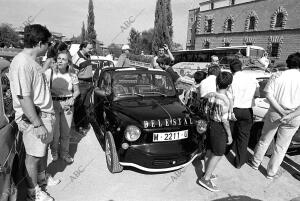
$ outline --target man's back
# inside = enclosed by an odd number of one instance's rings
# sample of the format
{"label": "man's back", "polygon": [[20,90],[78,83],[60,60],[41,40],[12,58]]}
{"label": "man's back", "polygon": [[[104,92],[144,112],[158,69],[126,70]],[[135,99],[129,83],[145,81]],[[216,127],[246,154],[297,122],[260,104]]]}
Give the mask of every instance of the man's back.
{"label": "man's back", "polygon": [[300,71],[297,69],[292,69],[281,72],[279,72],[273,75],[272,76],[266,86],[264,90],[265,91],[272,94],[280,105],[284,108],[293,110],[300,106]]}

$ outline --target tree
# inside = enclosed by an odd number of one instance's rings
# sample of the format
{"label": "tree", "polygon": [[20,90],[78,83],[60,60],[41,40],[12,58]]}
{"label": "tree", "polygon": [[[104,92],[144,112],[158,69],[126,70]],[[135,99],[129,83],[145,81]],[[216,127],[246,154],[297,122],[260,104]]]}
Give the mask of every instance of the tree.
{"label": "tree", "polygon": [[94,9],[93,2],[92,0],[89,0],[88,13],[88,17],[87,24],[88,22],[87,29],[87,39],[91,42],[92,42],[95,47],[96,44],[96,36],[97,38],[96,32],[94,28],[95,20],[94,12],[93,9]]}
{"label": "tree", "polygon": [[155,52],[157,51],[159,47],[163,46],[163,44],[167,44],[170,48],[172,45],[172,38],[173,32],[172,30],[170,31],[172,21],[170,16],[172,16],[170,4],[170,0],[157,0],[155,14],[154,29],[154,33],[152,47],[152,51]]}
{"label": "tree", "polygon": [[141,35],[140,44],[140,48],[143,52],[144,50],[144,54],[148,55],[152,53],[152,43],[154,31],[154,29],[152,28],[148,30],[142,31]]}
{"label": "tree", "polygon": [[171,4],[171,0],[167,0],[167,4],[166,7],[167,13],[166,11],[167,15],[167,25],[169,29],[169,33],[171,40],[172,43],[173,33],[173,22],[172,24],[173,20],[172,15]]}
{"label": "tree", "polygon": [[0,47],[8,46],[6,47],[12,46],[16,47],[20,47],[21,45],[20,41],[20,37],[19,37],[17,32],[13,29],[11,25],[7,24],[1,24],[0,27]]}
{"label": "tree", "polygon": [[122,53],[121,46],[114,43],[113,43],[108,46],[109,52],[114,56],[112,57],[116,57],[118,58]]}
{"label": "tree", "polygon": [[81,43],[82,42],[86,40],[86,31],[84,21],[82,24],[81,35],[80,34],[81,39]]}
{"label": "tree", "polygon": [[131,48],[133,54],[140,54],[140,44],[141,38],[140,34],[136,29],[132,28],[130,31],[129,36],[129,40],[128,38],[130,48]]}

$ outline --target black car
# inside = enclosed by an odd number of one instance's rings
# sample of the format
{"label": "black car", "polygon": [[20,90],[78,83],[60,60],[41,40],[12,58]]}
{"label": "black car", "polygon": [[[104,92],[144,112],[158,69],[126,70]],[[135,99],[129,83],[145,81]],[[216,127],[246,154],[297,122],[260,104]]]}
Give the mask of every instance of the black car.
{"label": "black car", "polygon": [[147,172],[156,172],[171,171],[184,167],[193,161],[196,157],[204,154],[205,147],[203,142],[206,129],[206,122],[196,115],[192,113],[186,106],[182,104],[178,97],[179,92],[176,90],[171,78],[168,73],[162,70],[149,69],[145,68],[103,68],[95,86],[94,94],[92,97],[92,109],[91,114],[93,120],[92,124],[94,128],[96,135],[104,140],[107,166],[112,173],[121,172],[124,166],[131,166]]}

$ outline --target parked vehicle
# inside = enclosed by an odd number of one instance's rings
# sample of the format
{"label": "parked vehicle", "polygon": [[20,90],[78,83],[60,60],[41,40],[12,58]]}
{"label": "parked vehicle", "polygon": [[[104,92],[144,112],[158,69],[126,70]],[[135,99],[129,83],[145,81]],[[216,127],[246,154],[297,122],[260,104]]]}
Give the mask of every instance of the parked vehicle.
{"label": "parked vehicle", "polygon": [[194,114],[192,114],[188,108],[180,102],[178,95],[180,92],[176,91],[174,84],[168,73],[162,70],[142,68],[104,68],[101,72],[100,76],[95,85],[96,86],[92,100],[90,115],[95,121],[91,122],[97,136],[105,141],[104,147],[106,155],[107,166],[110,172],[114,173],[121,172],[124,166],[131,166],[147,172],[159,172],[175,170],[183,167],[192,162],[197,156],[201,156],[205,153],[204,139],[206,128],[206,121]]}
{"label": "parked vehicle", "polygon": [[15,201],[17,198],[17,190],[14,184],[19,183],[20,179],[24,177],[23,171],[25,167],[24,164],[25,154],[23,145],[21,135],[18,130],[17,125],[14,120],[14,113],[12,109],[12,105],[8,107],[10,99],[9,86],[7,83],[4,83],[3,78],[7,74],[3,71],[8,69],[7,64],[4,63],[8,62],[0,58],[0,76],[1,80],[0,85],[0,200],[7,201]]}

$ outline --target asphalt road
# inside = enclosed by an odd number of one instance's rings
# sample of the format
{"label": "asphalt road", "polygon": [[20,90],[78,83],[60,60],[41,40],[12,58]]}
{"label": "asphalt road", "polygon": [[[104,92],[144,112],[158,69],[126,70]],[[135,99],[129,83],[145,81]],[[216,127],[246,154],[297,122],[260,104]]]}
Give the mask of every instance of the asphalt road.
{"label": "asphalt road", "polygon": [[[281,201],[296,200],[300,201],[300,181],[296,180],[291,174],[300,170],[300,155],[288,156],[285,160],[283,167],[280,171],[280,177],[272,181],[266,179],[264,175],[265,169],[261,167],[260,171],[256,171],[245,165],[239,170],[235,169],[230,163],[227,158],[223,158],[216,170],[218,177],[215,183],[221,188],[221,192],[213,193],[208,191],[200,186],[196,183],[197,175],[201,175],[201,161],[197,160],[186,168],[173,172],[157,174],[151,174],[128,168],[117,174],[111,174],[108,170],[106,166],[105,154],[91,129],[86,136],[81,138],[78,134],[73,133],[72,143],[70,149],[75,161],[73,164],[67,166],[64,162],[60,160],[54,163],[49,162],[48,171],[56,175],[54,177],[62,180],[59,185],[52,187],[48,187],[48,192],[54,197],[56,201],[257,201],[261,200],[266,201]],[[264,168],[269,159],[266,157],[263,164]]]}

